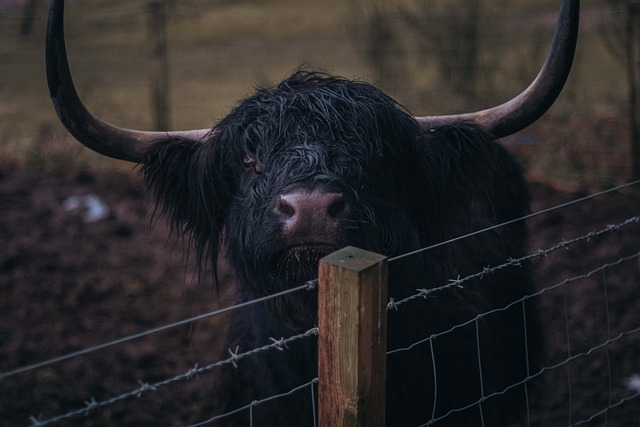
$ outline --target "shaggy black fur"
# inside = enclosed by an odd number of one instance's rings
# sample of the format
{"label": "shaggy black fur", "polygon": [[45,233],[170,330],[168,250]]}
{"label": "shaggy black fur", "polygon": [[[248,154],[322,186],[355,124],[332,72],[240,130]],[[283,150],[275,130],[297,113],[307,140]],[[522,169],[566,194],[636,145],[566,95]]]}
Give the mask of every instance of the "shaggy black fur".
{"label": "shaggy black fur", "polygon": [[[480,129],[463,124],[424,132],[397,103],[370,85],[301,70],[274,88],[258,90],[213,128],[208,138],[199,145],[176,140],[152,146],[145,160],[144,175],[161,208],[177,228],[192,240],[202,266],[226,259],[237,276],[239,299],[250,299],[302,284],[317,275],[317,259],[338,248],[350,245],[392,256],[520,216],[528,212],[529,196],[518,167],[502,147]],[[533,373],[540,344],[534,307],[527,305],[526,328],[521,304],[510,310],[491,314],[432,341],[436,368],[435,379],[430,342],[388,357],[387,425],[417,425],[465,406],[501,390],[527,377],[528,370]],[[389,350],[409,345],[495,308],[502,307],[532,291],[529,275],[525,268],[504,271],[403,306],[389,313]],[[431,288],[522,254],[525,242],[524,225],[516,224],[390,264],[389,295],[397,300],[424,288]],[[289,351],[262,355],[241,362],[238,369],[224,372],[219,376],[221,410],[230,410],[259,399],[288,390],[316,376],[317,350],[312,340],[292,344]],[[349,210],[337,225],[336,238],[329,244],[313,241],[292,248],[274,209],[278,196],[302,189],[341,193]],[[227,347],[248,349],[265,344],[269,337],[286,337],[314,326],[316,319],[316,298],[308,294],[299,294],[237,314],[230,329]],[[524,387],[515,387],[508,392],[450,415],[436,425],[501,425],[519,421],[526,403]],[[313,425],[308,391],[255,408],[253,416],[256,425],[298,426]],[[223,425],[248,425],[246,412]],[[476,328],[480,331],[478,352]]]}

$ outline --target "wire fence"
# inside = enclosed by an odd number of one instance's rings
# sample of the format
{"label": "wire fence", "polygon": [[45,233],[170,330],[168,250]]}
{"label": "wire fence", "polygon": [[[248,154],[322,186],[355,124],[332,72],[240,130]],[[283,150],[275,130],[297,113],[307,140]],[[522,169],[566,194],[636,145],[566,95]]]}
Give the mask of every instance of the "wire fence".
{"label": "wire fence", "polygon": [[[435,370],[436,357],[433,351],[433,340],[466,326],[478,328],[479,319],[520,305],[526,319],[526,302],[550,294],[563,301],[560,305],[564,311],[556,324],[544,326],[557,329],[553,332],[564,345],[555,358],[551,357],[539,371],[528,372],[526,377],[502,390],[484,395],[477,401],[437,416],[434,401],[432,417],[422,425],[429,426],[453,414],[476,406],[481,410],[485,401],[519,386],[527,386],[536,381],[547,384],[549,374],[553,373],[553,381],[564,383],[566,401],[555,419],[565,419],[562,425],[585,425],[607,416],[640,396],[640,365],[625,366],[623,384],[619,380],[620,374],[614,372],[613,351],[618,352],[622,346],[632,353],[640,352],[640,317],[633,313],[625,313],[634,320],[622,328],[614,321],[609,293],[615,291],[618,298],[625,298],[624,292],[640,294],[640,249],[637,238],[631,252],[610,258],[586,271],[566,277],[554,283],[544,283],[533,293],[504,306],[477,315],[446,330],[433,333],[409,345],[388,350],[388,355],[411,351],[419,345],[430,345]],[[29,421],[31,426],[44,426],[58,423],[80,416],[91,416],[101,409],[130,399],[152,394],[175,383],[189,381],[223,366],[233,366],[237,369],[242,369],[239,362],[250,356],[259,356],[268,352],[287,352],[289,344],[299,341],[317,339],[318,328],[312,328],[302,333],[287,337],[265,337],[263,346],[242,350],[238,348],[228,349],[228,357],[201,366],[197,364],[181,374],[150,382],[141,382],[129,391],[101,400],[90,397],[84,398],[84,406],[52,416],[32,416]],[[490,266],[465,277],[457,277],[439,286],[426,289],[417,289],[415,294],[400,298],[391,297],[386,309],[394,311],[440,292],[454,288],[462,293],[467,282],[539,260],[551,262],[557,253],[577,251],[596,251],[599,243],[606,237],[627,234],[637,236],[640,216],[631,216],[569,239],[559,239],[556,243],[521,257],[508,259],[500,265]],[[0,373],[0,381],[76,358],[93,354],[118,345],[202,319],[218,316],[272,299],[300,292],[314,292],[318,281],[311,281],[298,287],[263,298],[246,302],[186,319],[47,360]],[[604,311],[603,320],[606,332],[596,342],[576,344],[571,338],[575,324],[569,321],[576,314],[567,297],[571,289],[595,278],[601,288],[601,305]],[[599,406],[590,405],[588,411],[576,411],[578,391],[573,373],[575,363],[590,363],[589,358],[601,352],[605,352],[605,362],[598,361],[597,369],[603,371],[608,379],[605,388],[606,396]],[[316,400],[317,378],[309,378],[307,382],[268,397],[254,400],[229,412],[216,414],[189,425],[194,426],[208,425],[240,412],[247,412],[253,426],[253,410],[261,404],[297,393],[308,393],[308,400],[313,416],[309,425],[316,425]],[[519,220],[529,219],[625,189],[640,183],[636,181],[607,191],[542,210]],[[527,419],[533,424],[549,418],[548,408],[538,408],[527,400]],[[640,412],[636,403],[630,419],[640,420]],[[566,372],[566,378],[558,381],[557,372],[563,368]],[[616,316],[620,317],[622,308],[615,306]],[[480,347],[480,337],[476,332],[478,351]],[[38,408],[32,408],[34,413],[39,413]],[[632,310],[633,304],[624,310]],[[392,262],[404,257],[396,257]]]}

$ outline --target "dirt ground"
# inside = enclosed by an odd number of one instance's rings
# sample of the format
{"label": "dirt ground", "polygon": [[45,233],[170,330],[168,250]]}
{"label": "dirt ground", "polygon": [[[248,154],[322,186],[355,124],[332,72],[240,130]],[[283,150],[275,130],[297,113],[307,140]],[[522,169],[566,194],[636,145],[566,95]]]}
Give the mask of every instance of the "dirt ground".
{"label": "dirt ground", "polygon": [[[12,370],[200,314],[218,306],[219,296],[214,289],[194,278],[192,260],[185,258],[182,244],[173,240],[161,221],[152,226],[150,203],[145,202],[142,181],[136,170],[130,174],[76,170],[47,174],[0,162],[0,373]],[[531,382],[530,425],[569,425],[587,419],[633,394],[632,379],[640,383],[640,333],[626,333],[640,327],[640,265],[637,257],[538,295],[544,316],[548,366],[553,366]],[[183,374],[196,365],[203,366],[219,359],[219,345],[225,330],[216,321],[202,320],[55,364],[0,379],[0,426],[34,425],[30,417],[48,419],[86,406],[86,402],[107,400],[140,387],[140,383],[152,383]],[[183,425],[212,417],[212,401],[219,397],[211,394],[212,374],[204,373],[186,381],[177,382],[59,422],[60,426]],[[640,214],[640,188],[631,188],[531,219],[531,252],[598,230]],[[534,260],[540,290],[640,252],[640,224],[636,223]],[[636,397],[600,414],[584,425],[639,425],[640,397]],[[533,183],[534,211],[585,195],[564,193]],[[71,209],[74,201],[84,206],[93,194],[96,205],[109,208],[106,217],[89,223],[86,209]]]}

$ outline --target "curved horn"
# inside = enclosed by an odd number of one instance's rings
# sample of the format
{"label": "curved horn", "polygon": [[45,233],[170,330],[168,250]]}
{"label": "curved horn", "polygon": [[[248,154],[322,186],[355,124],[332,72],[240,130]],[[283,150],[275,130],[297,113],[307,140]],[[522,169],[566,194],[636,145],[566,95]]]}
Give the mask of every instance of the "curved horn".
{"label": "curved horn", "polygon": [[69,132],[85,146],[101,154],[118,159],[139,163],[143,161],[145,151],[151,144],[172,138],[179,138],[196,141],[200,140],[210,129],[179,132],[151,132],[132,130],[115,127],[92,115],[83,104],[78,95],[74,86],[68,64],[64,36],[63,16],[64,12],[64,0],[52,0],[49,13],[46,43],[46,70],[50,95],[59,118]]}
{"label": "curved horn", "polygon": [[457,115],[416,117],[421,126],[428,129],[459,122],[465,122],[474,123],[481,126],[498,138],[504,137],[520,131],[540,118],[552,105],[561,91],[568,77],[573,61],[577,40],[579,21],[579,0],[564,0],[559,15],[556,29],[549,54],[541,70],[535,79],[527,89],[513,99],[499,106],[476,112]]}

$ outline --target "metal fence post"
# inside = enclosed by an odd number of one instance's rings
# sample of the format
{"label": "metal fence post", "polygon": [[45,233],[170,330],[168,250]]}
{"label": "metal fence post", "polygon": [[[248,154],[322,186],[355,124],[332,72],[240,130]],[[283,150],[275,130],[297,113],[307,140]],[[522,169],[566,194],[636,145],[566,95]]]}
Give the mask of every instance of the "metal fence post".
{"label": "metal fence post", "polygon": [[319,425],[336,427],[351,426],[381,427],[385,425],[386,342],[387,338],[386,312],[387,304],[387,257],[351,247],[347,247],[322,259],[319,267],[318,312],[319,344],[318,359]]}

